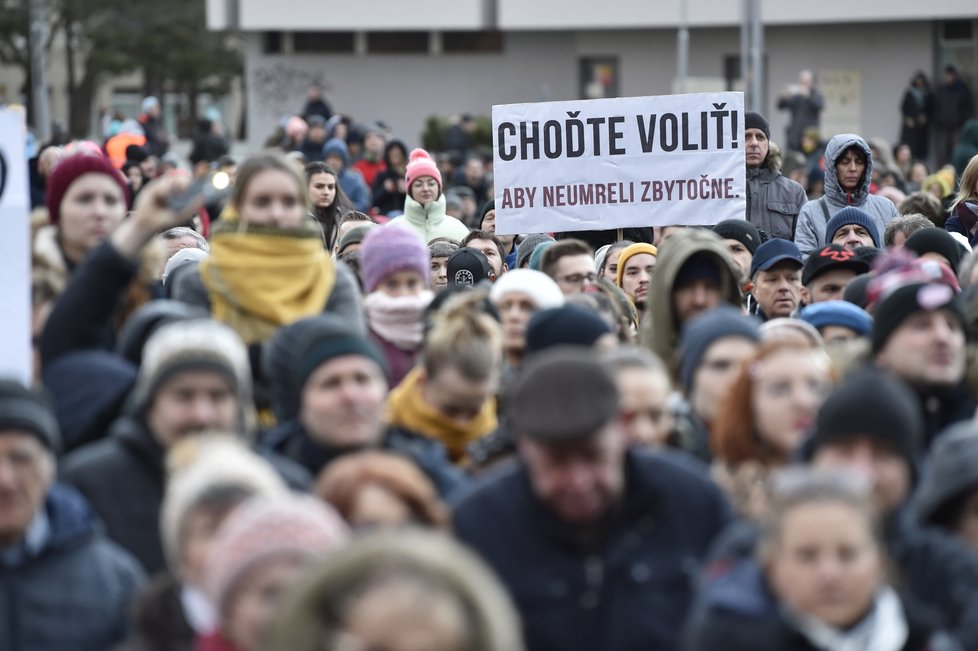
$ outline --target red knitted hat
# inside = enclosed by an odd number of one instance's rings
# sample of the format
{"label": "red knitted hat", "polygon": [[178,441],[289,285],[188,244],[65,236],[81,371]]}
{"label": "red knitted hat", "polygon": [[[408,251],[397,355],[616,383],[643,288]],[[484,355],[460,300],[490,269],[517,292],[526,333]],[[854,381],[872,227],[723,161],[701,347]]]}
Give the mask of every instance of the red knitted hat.
{"label": "red knitted hat", "polygon": [[48,210],[52,224],[58,224],[60,217],[60,205],[68,189],[75,180],[86,173],[98,173],[105,174],[117,183],[122,191],[128,205],[129,199],[129,189],[125,179],[119,170],[114,167],[109,159],[102,155],[96,155],[84,153],[79,153],[61,160],[54,168],[47,180],[45,199],[45,204]]}
{"label": "red knitted hat", "polygon": [[441,174],[435,162],[426,150],[418,148],[413,150],[410,154],[406,169],[406,181],[409,194],[410,192],[410,187],[415,180],[424,176],[431,176],[437,181],[440,192],[443,188],[443,182]]}

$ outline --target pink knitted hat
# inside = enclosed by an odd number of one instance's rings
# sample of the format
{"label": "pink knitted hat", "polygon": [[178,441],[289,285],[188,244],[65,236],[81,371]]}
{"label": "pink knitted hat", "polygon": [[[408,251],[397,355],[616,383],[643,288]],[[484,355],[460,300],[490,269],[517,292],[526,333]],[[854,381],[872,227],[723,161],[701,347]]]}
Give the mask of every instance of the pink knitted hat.
{"label": "pink knitted hat", "polygon": [[339,548],[348,538],[348,529],[334,509],[319,500],[307,496],[289,495],[276,497],[257,497],[250,499],[235,509],[220,526],[210,549],[204,577],[204,586],[213,606],[220,612],[224,612],[241,581],[249,571],[263,563],[285,557],[298,556],[312,561]]}
{"label": "pink knitted hat", "polygon": [[400,271],[417,271],[424,279],[425,286],[429,285],[430,262],[425,244],[415,232],[408,227],[395,224],[390,224],[370,231],[366,237],[359,252],[360,264],[366,293],[372,293],[385,277]]}
{"label": "pink knitted hat", "polygon": [[418,148],[410,152],[409,161],[406,167],[406,182],[409,194],[412,183],[417,179],[424,176],[431,176],[437,181],[440,193],[443,188],[443,182],[441,174],[435,162],[426,150]]}

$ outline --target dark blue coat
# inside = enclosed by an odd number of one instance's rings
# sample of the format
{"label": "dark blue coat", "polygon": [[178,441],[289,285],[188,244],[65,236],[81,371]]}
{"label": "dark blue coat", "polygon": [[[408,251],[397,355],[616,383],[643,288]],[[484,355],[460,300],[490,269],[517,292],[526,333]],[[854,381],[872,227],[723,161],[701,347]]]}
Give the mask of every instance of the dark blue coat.
{"label": "dark blue coat", "polygon": [[455,532],[493,567],[513,598],[522,617],[527,648],[533,651],[591,651],[602,649],[618,651],[645,651],[676,648],[692,599],[695,582],[710,543],[729,520],[729,507],[717,487],[710,482],[702,466],[684,454],[628,451],[625,458],[625,495],[598,534],[585,543],[581,531],[562,522],[533,495],[526,466],[520,460],[505,466],[459,497],[453,512]]}
{"label": "dark blue coat", "polygon": [[56,485],[49,491],[45,506],[50,525],[50,537],[40,553],[12,567],[0,566],[0,649],[7,651],[103,651],[125,638],[129,604],[138,593],[145,578],[135,559],[100,535],[96,530],[94,516],[82,497],[70,488]]}

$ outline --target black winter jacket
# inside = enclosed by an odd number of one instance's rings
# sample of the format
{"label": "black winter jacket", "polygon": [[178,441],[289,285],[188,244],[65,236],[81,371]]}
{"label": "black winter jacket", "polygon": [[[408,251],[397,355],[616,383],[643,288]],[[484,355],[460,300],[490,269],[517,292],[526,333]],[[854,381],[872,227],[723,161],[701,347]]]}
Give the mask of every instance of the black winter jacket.
{"label": "black winter jacket", "polygon": [[527,648],[536,651],[567,651],[675,649],[692,600],[694,584],[712,539],[729,520],[729,507],[717,487],[710,482],[702,465],[679,453],[655,454],[632,450],[625,457],[625,493],[617,508],[590,536],[562,522],[534,496],[526,466],[520,460],[503,466],[459,497],[452,515],[457,536],[477,551],[490,565],[509,590],[521,615]]}

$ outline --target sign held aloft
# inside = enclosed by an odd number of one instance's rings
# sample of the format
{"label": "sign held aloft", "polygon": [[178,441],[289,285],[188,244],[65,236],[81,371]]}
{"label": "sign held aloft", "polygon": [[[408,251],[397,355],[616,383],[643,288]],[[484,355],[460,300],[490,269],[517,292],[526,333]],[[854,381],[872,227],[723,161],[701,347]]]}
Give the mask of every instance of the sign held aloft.
{"label": "sign held aloft", "polygon": [[712,225],[729,218],[744,218],[746,202],[743,93],[727,92],[504,105],[493,106],[496,231],[501,234],[602,230],[630,227],[677,225]]}

